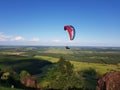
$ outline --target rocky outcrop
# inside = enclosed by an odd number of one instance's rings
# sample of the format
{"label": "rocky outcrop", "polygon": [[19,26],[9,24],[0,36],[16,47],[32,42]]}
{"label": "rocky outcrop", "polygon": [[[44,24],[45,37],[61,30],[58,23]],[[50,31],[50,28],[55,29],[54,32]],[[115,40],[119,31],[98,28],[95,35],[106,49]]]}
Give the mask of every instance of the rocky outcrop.
{"label": "rocky outcrop", "polygon": [[112,72],[109,72],[105,74],[98,80],[98,84],[96,88],[96,90],[120,90],[120,72],[116,71]]}
{"label": "rocky outcrop", "polygon": [[37,84],[35,79],[31,77],[24,77],[21,81],[21,83],[27,87],[33,88],[37,88]]}

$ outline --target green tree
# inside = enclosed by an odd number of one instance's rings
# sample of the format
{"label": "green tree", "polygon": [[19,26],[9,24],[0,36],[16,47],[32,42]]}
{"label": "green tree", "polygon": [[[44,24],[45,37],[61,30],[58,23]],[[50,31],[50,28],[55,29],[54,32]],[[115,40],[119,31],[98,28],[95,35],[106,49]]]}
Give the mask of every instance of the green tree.
{"label": "green tree", "polygon": [[24,77],[31,76],[30,73],[24,70],[22,70],[19,75],[20,76],[20,80],[22,80]]}
{"label": "green tree", "polygon": [[73,69],[74,69],[72,64],[68,61],[64,60],[66,59],[62,57],[60,57],[59,61],[57,63],[58,72],[62,73],[60,74],[64,74],[71,75],[73,73]]}
{"label": "green tree", "polygon": [[75,76],[75,73],[73,71],[74,67],[73,66],[70,62],[65,60],[66,59],[62,57],[61,56],[59,60],[54,67],[50,68],[46,76],[47,78],[46,79],[48,83],[49,81],[49,83],[48,87],[54,89],[63,89],[61,90],[65,89],[65,90],[74,88],[77,83],[77,79],[78,80]]}

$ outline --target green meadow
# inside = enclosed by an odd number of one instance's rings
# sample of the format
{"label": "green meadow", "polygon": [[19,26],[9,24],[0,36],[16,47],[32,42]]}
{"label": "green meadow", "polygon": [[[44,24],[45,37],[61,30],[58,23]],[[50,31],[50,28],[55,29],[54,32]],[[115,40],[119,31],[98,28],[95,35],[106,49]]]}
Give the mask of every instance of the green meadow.
{"label": "green meadow", "polygon": [[[100,74],[102,75],[103,74],[110,71],[120,71],[120,67],[119,69],[120,66],[118,65],[113,65],[115,64],[111,65],[113,64],[108,64],[94,63],[82,62],[74,61],[70,61],[74,66],[75,71],[84,70],[84,69],[93,68]],[[40,59],[44,60],[49,61],[53,63],[56,63],[59,59],[60,58],[56,58],[47,56],[36,56],[34,57]]]}
{"label": "green meadow", "polygon": [[[42,88],[43,89],[48,88],[48,89],[52,88],[53,89],[57,89],[64,88],[64,89],[68,88],[68,87],[72,89],[74,88],[88,90],[94,90],[96,86],[98,78],[107,72],[114,71],[120,71],[120,48],[118,47],[71,47],[71,49],[65,49],[65,47],[49,46],[0,46],[0,74],[2,77],[2,73],[8,72],[12,73],[14,72],[17,74],[12,74],[13,76],[11,77],[19,77],[20,74],[23,70],[28,72],[31,76],[36,78],[38,87]],[[58,66],[56,66],[62,63],[62,65],[68,65],[69,69],[71,70],[73,74],[68,75],[68,74],[63,75],[59,73],[61,72]],[[2,81],[4,80],[0,80],[0,89],[2,88],[6,88],[3,90],[7,90],[7,88],[11,89],[11,83],[8,84],[9,79],[8,81],[7,79],[4,83]],[[72,84],[68,83],[71,81],[64,81],[67,78],[73,82],[74,81],[76,81],[75,84],[71,83]],[[63,62],[60,62],[60,57],[64,57],[62,58],[66,60]],[[21,86],[16,86],[14,90],[19,89],[21,89]],[[66,84],[66,87],[61,87],[63,82]],[[73,78],[76,79],[77,80],[73,80]],[[57,78],[52,78],[52,77],[56,77]],[[19,79],[16,80],[20,80],[20,77]],[[23,90],[25,89],[23,88],[22,88]],[[75,76],[74,74],[75,72]],[[59,80],[58,78],[59,76]]]}

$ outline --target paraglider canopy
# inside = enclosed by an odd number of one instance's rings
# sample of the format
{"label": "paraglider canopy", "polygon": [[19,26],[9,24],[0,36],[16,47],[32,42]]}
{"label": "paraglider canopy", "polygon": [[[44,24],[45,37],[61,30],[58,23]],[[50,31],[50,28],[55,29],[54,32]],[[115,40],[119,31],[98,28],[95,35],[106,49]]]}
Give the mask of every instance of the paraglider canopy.
{"label": "paraglider canopy", "polygon": [[71,25],[66,25],[68,26],[64,26],[64,30],[67,30],[71,41],[72,40],[73,40],[75,36],[75,28]]}

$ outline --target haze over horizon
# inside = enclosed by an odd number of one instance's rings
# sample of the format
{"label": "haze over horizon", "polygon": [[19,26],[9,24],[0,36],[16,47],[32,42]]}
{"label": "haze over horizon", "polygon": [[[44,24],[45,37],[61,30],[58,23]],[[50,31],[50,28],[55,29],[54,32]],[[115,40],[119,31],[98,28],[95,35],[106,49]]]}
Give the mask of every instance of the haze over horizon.
{"label": "haze over horizon", "polygon": [[[0,45],[36,45],[57,46],[67,46],[65,45],[72,46],[120,46],[120,1],[118,0],[0,0]],[[69,38],[67,31],[64,31],[64,26],[67,25],[72,25],[75,27],[76,31],[76,35],[74,40],[70,41]]]}

